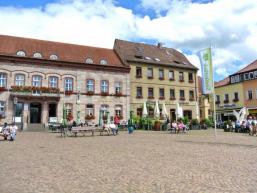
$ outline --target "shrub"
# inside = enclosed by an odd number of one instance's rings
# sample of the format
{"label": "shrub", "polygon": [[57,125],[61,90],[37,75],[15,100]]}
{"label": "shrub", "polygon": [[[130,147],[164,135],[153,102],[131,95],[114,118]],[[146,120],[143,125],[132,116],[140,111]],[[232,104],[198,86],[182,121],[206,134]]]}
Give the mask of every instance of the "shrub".
{"label": "shrub", "polygon": [[204,118],[204,123],[205,123],[207,127],[211,127],[212,126],[212,122],[211,119],[206,118],[205,120]]}
{"label": "shrub", "polygon": [[199,121],[197,119],[193,119],[192,121],[192,125],[199,125]]}

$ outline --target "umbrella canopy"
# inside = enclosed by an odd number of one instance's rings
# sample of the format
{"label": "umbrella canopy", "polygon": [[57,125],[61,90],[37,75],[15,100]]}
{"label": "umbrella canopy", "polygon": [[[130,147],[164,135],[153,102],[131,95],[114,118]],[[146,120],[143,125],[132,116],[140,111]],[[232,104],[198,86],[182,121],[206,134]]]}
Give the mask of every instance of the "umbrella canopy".
{"label": "umbrella canopy", "polygon": [[158,106],[158,102],[156,99],[156,102],[154,110],[154,114],[155,118],[159,118],[160,114],[159,105]]}
{"label": "umbrella canopy", "polygon": [[162,109],[162,113],[167,119],[168,115],[168,114],[165,103],[163,103]]}
{"label": "umbrella canopy", "polygon": [[196,103],[196,119],[200,120],[199,119],[199,106],[197,102]]}
{"label": "umbrella canopy", "polygon": [[176,112],[177,118],[182,118],[183,116],[183,112],[182,107],[180,107],[179,103],[177,103],[176,108]]}
{"label": "umbrella canopy", "polygon": [[148,115],[146,104],[146,102],[144,102],[143,107],[143,111],[142,116],[145,117]]}

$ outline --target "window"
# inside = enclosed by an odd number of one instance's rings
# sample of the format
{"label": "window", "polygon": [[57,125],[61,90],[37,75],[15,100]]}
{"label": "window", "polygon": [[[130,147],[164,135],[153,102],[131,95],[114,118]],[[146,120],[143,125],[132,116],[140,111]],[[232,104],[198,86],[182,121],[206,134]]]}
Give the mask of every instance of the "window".
{"label": "window", "polygon": [[235,83],[235,77],[233,76],[231,76],[231,83]]}
{"label": "window", "polygon": [[253,94],[252,90],[248,90],[247,93],[247,98],[248,100],[252,100],[253,98]]}
{"label": "window", "polygon": [[175,89],[170,89],[170,99],[173,100],[175,99]]}
{"label": "window", "polygon": [[184,90],[180,90],[180,100],[185,100],[185,94]]}
{"label": "window", "polygon": [[137,93],[136,97],[138,98],[142,98],[142,87],[137,87]]}
{"label": "window", "polygon": [[240,80],[240,76],[238,75],[233,76],[235,77],[235,82],[239,82]]}
{"label": "window", "polygon": [[152,88],[148,88],[148,97],[149,99],[153,99],[154,97],[154,89]]}
{"label": "window", "polygon": [[136,76],[137,78],[141,78],[142,76],[142,68],[140,67],[136,67]]}
{"label": "window", "polygon": [[228,103],[229,101],[229,94],[225,94],[224,97],[224,103]]}
{"label": "window", "polygon": [[103,59],[101,61],[100,59],[100,64],[103,65],[107,65],[107,63],[108,65],[107,60]]}
{"label": "window", "polygon": [[254,72],[254,77],[257,78],[257,71]]}
{"label": "window", "polygon": [[220,95],[216,95],[216,102],[220,102]]}
{"label": "window", "polygon": [[188,79],[190,83],[193,83],[193,73],[188,73]]}
{"label": "window", "polygon": [[20,50],[21,51],[17,51],[16,55],[21,57],[25,57],[26,55],[26,53],[24,51]]}
{"label": "window", "polygon": [[173,70],[169,70],[169,80],[174,80],[174,71]]}
{"label": "window", "polygon": [[73,78],[65,78],[65,91],[73,91]]}
{"label": "window", "polygon": [[183,72],[179,72],[179,81],[183,82],[184,80],[184,73]]}
{"label": "window", "polygon": [[160,88],[159,91],[159,97],[160,99],[164,99],[165,97],[165,93],[164,88]]}
{"label": "window", "polygon": [[69,103],[67,103],[65,104],[66,110],[67,115],[72,115],[73,113],[72,114],[73,110],[73,105]]}
{"label": "window", "polygon": [[7,81],[6,83],[7,77],[5,73],[0,73],[0,87],[6,87]]}
{"label": "window", "polygon": [[137,116],[142,117],[142,108],[137,108]]}
{"label": "window", "polygon": [[115,94],[123,93],[122,92],[122,83],[120,82],[116,82],[115,85]]}
{"label": "window", "polygon": [[86,105],[85,114],[87,116],[93,116],[94,114],[94,105],[92,104],[88,104]]}
{"label": "window", "polygon": [[121,117],[122,117],[122,105],[116,105],[115,108],[115,115]]}
{"label": "window", "polygon": [[38,58],[42,58],[42,54],[38,52],[37,52],[33,54],[33,57]]}
{"label": "window", "polygon": [[109,88],[108,83],[108,81],[106,80],[102,80],[101,83],[101,92],[104,93],[108,93]]}
{"label": "window", "polygon": [[15,85],[18,86],[24,86],[25,84],[25,75],[21,74],[17,74],[16,76],[15,74]]}
{"label": "window", "polygon": [[160,80],[164,80],[164,70],[163,69],[159,69],[159,78]]}
{"label": "window", "polygon": [[105,105],[101,105],[100,109],[103,113],[103,115],[106,115],[109,110],[109,106],[104,104]]}
{"label": "window", "polygon": [[3,118],[5,117],[5,102],[4,101],[0,101],[0,117]]}
{"label": "window", "polygon": [[244,74],[244,79],[247,80],[249,80],[249,74],[247,73]]}
{"label": "window", "polygon": [[58,77],[52,76],[50,76],[49,79],[49,87],[52,88],[58,88]]}
{"label": "window", "polygon": [[239,97],[238,92],[235,92],[234,95],[234,100],[237,100],[238,102],[239,98],[238,95]]}
{"label": "window", "polygon": [[52,56],[51,54],[49,58],[52,60],[57,60],[58,58],[58,56],[54,54],[52,54]]}
{"label": "window", "polygon": [[42,85],[42,77],[39,75],[36,75],[32,76],[32,86],[37,87],[41,87]]}
{"label": "window", "polygon": [[194,101],[194,91],[190,90],[189,93],[189,99],[190,101]]}
{"label": "window", "polygon": [[91,58],[87,58],[85,62],[88,64],[93,64],[93,60]]}
{"label": "window", "polygon": [[254,72],[250,72],[249,75],[249,79],[254,79]]}
{"label": "window", "polygon": [[86,80],[86,92],[94,92],[94,80],[93,79],[90,79]]}
{"label": "window", "polygon": [[148,68],[147,71],[147,77],[151,79],[153,78],[153,68]]}

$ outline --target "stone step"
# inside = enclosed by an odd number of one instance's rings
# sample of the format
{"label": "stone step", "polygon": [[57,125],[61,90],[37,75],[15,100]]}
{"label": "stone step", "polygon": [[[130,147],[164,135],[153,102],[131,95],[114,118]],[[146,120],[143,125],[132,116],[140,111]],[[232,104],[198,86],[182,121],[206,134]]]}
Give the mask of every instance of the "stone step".
{"label": "stone step", "polygon": [[26,131],[30,131],[39,132],[48,131],[46,130],[48,129],[44,128],[44,124],[28,124],[26,129],[23,130]]}

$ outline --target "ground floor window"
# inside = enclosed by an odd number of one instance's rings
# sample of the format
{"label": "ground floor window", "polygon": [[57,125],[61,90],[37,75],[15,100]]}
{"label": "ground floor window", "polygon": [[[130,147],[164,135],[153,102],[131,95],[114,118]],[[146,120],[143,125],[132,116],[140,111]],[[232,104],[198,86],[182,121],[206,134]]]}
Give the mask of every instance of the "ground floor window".
{"label": "ground floor window", "polygon": [[183,113],[184,117],[186,117],[190,120],[192,120],[192,111],[190,110],[184,110]]}
{"label": "ground floor window", "polygon": [[122,105],[116,105],[115,108],[115,115],[121,117],[122,115]]}
{"label": "ground floor window", "polygon": [[137,108],[137,116],[142,117],[142,108]]}
{"label": "ground floor window", "polygon": [[87,116],[87,115],[91,116],[94,115],[94,105],[92,104],[87,104],[86,107],[85,115]]}
{"label": "ground floor window", "polygon": [[73,105],[69,103],[66,103],[65,106],[66,106],[67,120],[69,121],[73,120],[73,112],[72,114],[73,110]]}

